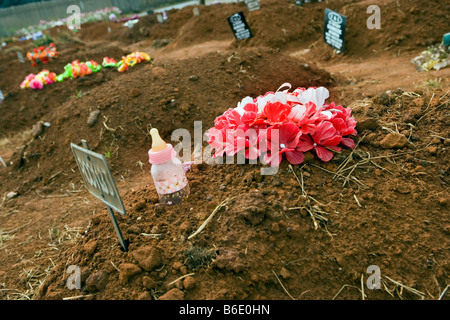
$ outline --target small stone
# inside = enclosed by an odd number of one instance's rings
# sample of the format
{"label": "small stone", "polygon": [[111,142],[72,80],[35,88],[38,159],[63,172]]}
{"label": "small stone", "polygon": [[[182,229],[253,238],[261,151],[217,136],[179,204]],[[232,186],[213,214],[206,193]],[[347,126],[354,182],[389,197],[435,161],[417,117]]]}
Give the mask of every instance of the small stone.
{"label": "small stone", "polygon": [[379,126],[378,120],[376,118],[368,117],[356,118],[354,119],[358,122],[357,123],[356,129],[360,132],[361,132],[365,130],[370,130],[372,131],[378,128]]}
{"label": "small stone", "polygon": [[438,138],[436,137],[432,139],[431,143],[434,144],[440,144],[441,142],[442,141]]}
{"label": "small stone", "polygon": [[174,263],[173,266],[174,269],[178,270],[182,267],[182,263],[178,261]]}
{"label": "small stone", "polygon": [[450,203],[450,198],[440,198],[438,201],[439,205],[443,206],[444,207],[448,207]]}
{"label": "small stone", "polygon": [[187,233],[190,228],[190,222],[188,220],[184,220],[186,221],[183,221],[181,225],[180,224],[179,229],[180,233]]}
{"label": "small stone", "polygon": [[10,191],[12,192],[7,193],[6,197],[8,201],[9,200],[12,199],[18,196],[18,193],[16,192]]}
{"label": "small stone", "polygon": [[180,267],[180,272],[184,275],[186,275],[188,270],[187,271],[187,267],[183,265],[184,266]]}
{"label": "small stone", "polygon": [[164,294],[159,297],[158,300],[184,300],[184,292],[177,288],[173,288]]}
{"label": "small stone", "polygon": [[97,241],[93,240],[89,240],[85,245],[84,243],[83,249],[89,257],[93,255],[98,245]]}
{"label": "small stone", "polygon": [[147,291],[144,292],[140,294],[139,295],[137,298],[137,300],[152,300],[152,298],[149,292]]}
{"label": "small stone", "polygon": [[443,227],[443,232],[448,235],[450,235],[450,225],[445,225],[447,226]]}
{"label": "small stone", "polygon": [[43,133],[45,128],[44,123],[43,121],[40,121],[38,122],[32,126],[32,130],[31,133],[34,139],[35,138],[36,138]]}
{"label": "small stone", "polygon": [[406,146],[409,142],[405,136],[401,134],[395,133],[389,133],[389,134],[385,136],[383,140],[379,143],[382,148],[389,149],[393,149],[402,148]]}
{"label": "small stone", "polygon": [[133,88],[130,92],[131,96],[134,97],[138,97],[140,94],[141,93],[139,89],[135,88]]}
{"label": "small stone", "polygon": [[87,122],[88,127],[93,127],[96,123],[98,121],[98,117],[99,117],[101,111],[99,110],[94,110],[96,111],[92,111],[89,116]]}
{"label": "small stone", "polygon": [[166,103],[168,107],[173,108],[174,108],[178,105],[177,104],[175,99],[172,99],[170,100]]}
{"label": "small stone", "polygon": [[150,290],[156,288],[157,284],[156,281],[148,276],[144,276],[142,282],[143,280],[143,285],[146,289]]}
{"label": "small stone", "polygon": [[167,74],[167,70],[165,68],[159,67],[155,67],[152,69],[152,73],[156,76],[165,76]]}
{"label": "small stone", "polygon": [[157,226],[153,226],[150,233],[153,234],[159,234],[161,233],[161,229]]}
{"label": "small stone", "polygon": [[192,75],[188,78],[190,79],[188,80],[195,81],[199,80],[199,77],[194,75]]}
{"label": "small stone", "polygon": [[87,290],[92,291],[99,291],[105,288],[108,282],[109,278],[109,274],[102,270],[101,271],[95,272],[90,275],[86,280],[86,286]]}
{"label": "small stone", "polygon": [[184,288],[183,283],[182,281],[177,281],[174,285],[175,287],[181,290],[185,289]]}
{"label": "small stone", "polygon": [[192,290],[196,285],[196,279],[190,276],[188,277],[186,277],[183,281],[183,285],[186,290]]}
{"label": "small stone", "polygon": [[278,223],[274,222],[275,223],[272,223],[271,227],[271,231],[276,233],[280,231],[280,228]]}
{"label": "small stone", "polygon": [[133,207],[134,211],[140,211],[144,210],[147,206],[146,202],[144,201],[140,201],[136,203]]}
{"label": "small stone", "polygon": [[390,102],[390,100],[389,95],[385,92],[383,93],[377,97],[376,102],[378,102],[380,104],[387,106],[389,106]]}
{"label": "small stone", "polygon": [[259,207],[255,206],[248,206],[250,207],[243,208],[243,210],[239,212],[242,217],[253,226],[257,225],[262,222],[265,218],[265,213],[264,208]]}
{"label": "small stone", "polygon": [[161,249],[154,247],[144,247],[132,252],[133,259],[134,258],[140,267],[146,271],[151,271],[157,267],[162,264],[162,256],[163,252]]}
{"label": "small stone", "polygon": [[291,276],[290,272],[285,268],[283,267],[280,272],[280,276],[284,279],[286,280],[290,278]]}
{"label": "small stone", "polygon": [[416,106],[420,108],[420,107],[424,106],[425,100],[424,102],[424,98],[420,97],[416,98],[413,101]]}
{"label": "small stone", "polygon": [[119,275],[119,280],[122,285],[126,285],[128,283],[129,279],[138,274],[142,272],[141,268],[138,266],[134,264],[128,263],[122,263],[119,267],[120,272]]}
{"label": "small stone", "polygon": [[426,149],[426,151],[432,155],[435,155],[437,153],[438,149],[436,146],[428,146]]}
{"label": "small stone", "polygon": [[142,231],[140,227],[136,225],[133,225],[129,227],[127,231],[128,234],[135,234],[137,235],[141,233]]}
{"label": "small stone", "polygon": [[155,208],[154,206],[156,214],[158,214],[159,215],[164,213],[165,212],[165,208],[163,204],[160,203],[156,203],[158,204],[155,204]]}

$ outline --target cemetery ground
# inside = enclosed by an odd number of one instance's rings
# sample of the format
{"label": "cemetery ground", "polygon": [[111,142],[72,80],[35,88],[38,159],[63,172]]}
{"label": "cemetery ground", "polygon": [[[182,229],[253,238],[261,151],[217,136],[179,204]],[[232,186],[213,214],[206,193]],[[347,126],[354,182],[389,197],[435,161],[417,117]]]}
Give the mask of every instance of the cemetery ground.
{"label": "cemetery ground", "polygon": [[[243,300],[316,299],[448,299],[450,279],[449,222],[450,68],[419,73],[410,61],[429,45],[439,43],[448,26],[449,3],[437,1],[380,0],[381,29],[366,29],[368,1],[332,1],[296,7],[295,1],[261,1],[261,10],[249,12],[243,3],[199,7],[200,16],[193,16],[191,7],[168,12],[168,20],[161,25],[154,16],[146,16],[131,29],[107,22],[86,24],[76,34],[60,26],[49,31],[58,49],[58,57],[45,66],[19,63],[15,51],[25,52],[33,47],[33,42],[11,43],[0,52],[0,87],[6,98],[0,106],[0,155],[7,166],[0,165],[0,299],[175,299],[198,300],[221,299]],[[150,128],[157,127],[166,143],[175,129],[186,128],[194,138],[194,121],[202,121],[203,132],[214,126],[214,119],[243,99],[274,91],[285,81],[296,87],[324,86],[331,92],[328,101],[351,108],[357,122],[356,149],[344,149],[325,164],[310,154],[300,166],[282,162],[277,175],[261,176],[261,164],[193,164],[187,175],[192,194],[181,205],[168,207],[160,204],[151,178],[147,152],[151,148]],[[121,250],[105,205],[86,191],[69,143],[79,144],[85,138],[93,151],[106,156],[127,212],[125,216],[115,215],[129,246],[128,253]],[[45,68],[62,73],[64,65],[76,59],[101,61],[106,56],[118,59],[135,50],[149,53],[152,61],[134,66],[124,74],[109,68],[85,77],[45,86],[43,90],[19,89],[19,85],[25,76]],[[323,42],[323,14],[326,7],[347,16],[347,48],[345,54],[337,54]],[[242,10],[255,37],[245,40],[235,40],[226,18]],[[69,266],[77,266],[81,272],[81,289],[68,288]],[[370,289],[367,285],[370,265],[380,268],[380,289]],[[201,232],[190,238],[213,212],[213,217]]]}

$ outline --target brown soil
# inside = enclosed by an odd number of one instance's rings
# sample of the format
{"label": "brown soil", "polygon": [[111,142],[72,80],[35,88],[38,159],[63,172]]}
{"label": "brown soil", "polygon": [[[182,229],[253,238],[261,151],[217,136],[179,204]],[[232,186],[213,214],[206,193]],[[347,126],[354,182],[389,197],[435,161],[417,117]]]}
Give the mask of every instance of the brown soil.
{"label": "brown soil", "polygon": [[[382,290],[364,290],[366,299],[421,299],[439,299],[448,285],[450,268],[448,241],[450,233],[449,205],[449,68],[428,73],[417,72],[409,61],[430,44],[439,42],[448,24],[449,4],[444,2],[378,1],[382,14],[382,30],[366,30],[368,1],[336,1],[299,7],[270,0],[262,1],[260,11],[248,12],[243,3],[200,7],[200,17],[192,16],[192,7],[170,11],[168,23],[159,24],[154,16],[144,17],[132,30],[110,22],[86,24],[76,35],[51,29],[59,54],[46,68],[59,74],[72,59],[101,61],[105,55],[116,59],[139,49],[152,55],[152,62],[137,65],[122,75],[111,68],[84,78],[50,85],[41,91],[21,90],[18,85],[29,72],[38,73],[45,66],[18,62],[14,50],[29,51],[31,42],[10,45],[0,53],[0,86],[6,98],[0,108],[0,155],[9,167],[0,166],[0,299],[59,299],[82,295],[86,299],[282,299],[362,299],[361,281],[367,281],[369,265],[381,267]],[[275,176],[261,176],[260,165],[193,165],[188,175],[192,195],[178,207],[160,206],[150,174],[147,153],[151,143],[148,128],[157,127],[167,142],[176,128],[187,128],[193,136],[193,121],[202,121],[204,131],[213,126],[215,118],[246,96],[256,96],[276,89],[286,81],[294,87],[325,86],[331,91],[330,101],[350,107],[358,122],[357,149],[343,151],[327,164],[309,156],[304,164],[291,168],[284,162]],[[116,217],[124,235],[130,244],[128,253],[121,250],[104,205],[86,191],[69,145],[78,143],[85,138],[95,152],[106,154],[128,214]],[[348,16],[348,53],[338,56],[322,42],[323,11],[326,6]],[[238,11],[244,11],[256,37],[240,42],[234,40],[225,18]],[[82,268],[82,290],[69,290],[66,285],[69,265]],[[230,199],[197,236],[188,239],[223,200]],[[39,132],[31,130],[38,120],[52,124]],[[92,111],[101,111],[93,126],[86,123]],[[7,193],[16,191],[17,195],[8,200]]]}

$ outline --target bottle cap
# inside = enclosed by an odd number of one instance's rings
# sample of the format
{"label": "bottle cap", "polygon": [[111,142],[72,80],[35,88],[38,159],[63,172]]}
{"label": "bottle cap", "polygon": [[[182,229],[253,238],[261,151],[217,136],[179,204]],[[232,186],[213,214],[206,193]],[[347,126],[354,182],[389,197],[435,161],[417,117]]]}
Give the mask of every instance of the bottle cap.
{"label": "bottle cap", "polygon": [[177,155],[171,144],[166,144],[161,138],[157,129],[154,128],[149,131],[152,137],[152,148],[148,152],[149,160],[150,164],[159,164],[170,160]]}

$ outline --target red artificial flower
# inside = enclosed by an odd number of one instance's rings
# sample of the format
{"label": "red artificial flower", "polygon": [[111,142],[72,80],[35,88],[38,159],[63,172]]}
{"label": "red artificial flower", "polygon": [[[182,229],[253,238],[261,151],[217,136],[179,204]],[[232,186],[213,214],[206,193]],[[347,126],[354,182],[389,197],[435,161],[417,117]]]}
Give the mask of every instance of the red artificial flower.
{"label": "red artificial flower", "polygon": [[267,102],[262,112],[263,113],[258,114],[253,124],[263,124],[274,125],[289,122],[288,116],[291,111],[291,107],[289,105],[278,102]]}
{"label": "red artificial flower", "polygon": [[311,102],[309,102],[304,105],[299,105],[301,104],[296,105],[292,108],[288,118],[299,126],[303,134],[312,134],[315,132],[316,124],[318,121],[322,120],[323,117],[320,112],[317,108],[315,104]]}
{"label": "red artificial flower", "polygon": [[355,142],[349,138],[344,137],[350,135],[357,135],[356,126],[357,122],[355,120],[351,115],[351,108],[345,108],[341,106],[337,106],[333,103],[329,104],[323,108],[328,111],[332,111],[332,116],[330,119],[330,121],[342,137],[342,144],[348,147],[353,149],[355,146]]}
{"label": "red artificial flower", "polygon": [[326,162],[332,159],[333,153],[329,149],[339,152],[341,148],[337,146],[342,140],[342,138],[336,129],[331,122],[327,121],[323,121],[317,126],[314,134],[310,137],[308,136],[303,139],[299,140],[298,150],[307,150],[314,149],[317,155],[322,161]]}
{"label": "red artificial flower", "polygon": [[217,129],[230,128],[235,128],[241,124],[241,116],[235,109],[229,108],[223,115],[216,118],[215,121],[215,126]]}
{"label": "red artificial flower", "polygon": [[303,152],[296,150],[301,133],[299,127],[292,123],[285,123],[281,124],[278,124],[268,128],[266,134],[267,147],[271,152],[266,154],[265,159],[266,163],[271,163],[271,165],[279,166],[282,160],[282,155],[285,154],[287,160],[292,164],[299,164],[303,162],[304,158]]}
{"label": "red artificial flower", "polygon": [[214,157],[226,155],[231,156],[243,151],[245,156],[247,159],[256,160],[261,155],[260,144],[262,130],[244,125],[241,125],[235,129],[227,128],[222,129],[212,128],[207,132],[209,138],[208,142],[215,151]]}

